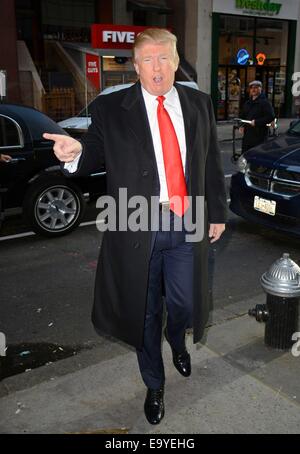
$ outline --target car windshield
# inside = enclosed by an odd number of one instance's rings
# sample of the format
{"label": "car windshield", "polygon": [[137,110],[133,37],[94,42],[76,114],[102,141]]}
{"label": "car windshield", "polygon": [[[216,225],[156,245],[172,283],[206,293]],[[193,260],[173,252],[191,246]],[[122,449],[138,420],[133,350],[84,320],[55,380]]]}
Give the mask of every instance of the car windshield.
{"label": "car windshield", "polygon": [[89,117],[87,118],[91,117],[91,113],[90,108],[92,103],[90,103],[75,116],[80,117]]}
{"label": "car windshield", "polygon": [[300,135],[300,121],[299,121],[293,125],[289,130],[289,133],[296,134],[296,135]]}

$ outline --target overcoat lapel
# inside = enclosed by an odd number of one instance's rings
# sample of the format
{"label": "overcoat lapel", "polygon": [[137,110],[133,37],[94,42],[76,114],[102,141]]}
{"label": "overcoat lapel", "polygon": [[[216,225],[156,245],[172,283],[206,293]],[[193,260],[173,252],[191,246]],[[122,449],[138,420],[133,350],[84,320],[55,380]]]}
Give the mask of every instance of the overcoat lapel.
{"label": "overcoat lapel", "polygon": [[158,177],[156,161],[154,147],[149,123],[140,83],[138,81],[127,93],[122,103],[121,107],[126,111],[127,119],[129,123],[129,128],[139,143],[140,148],[151,163]]}
{"label": "overcoat lapel", "polygon": [[187,150],[186,157],[186,174],[189,179],[191,169],[191,165],[194,149],[193,145],[197,127],[201,127],[201,125],[197,125],[198,112],[194,103],[190,101],[186,93],[181,85],[175,82],[175,86],[178,92],[181,105],[184,122],[185,129],[186,143]]}

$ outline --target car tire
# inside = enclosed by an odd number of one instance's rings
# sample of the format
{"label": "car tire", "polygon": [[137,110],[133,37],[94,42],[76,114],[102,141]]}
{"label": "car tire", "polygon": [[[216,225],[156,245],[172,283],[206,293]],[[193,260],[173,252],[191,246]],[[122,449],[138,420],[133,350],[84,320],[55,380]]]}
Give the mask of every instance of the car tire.
{"label": "car tire", "polygon": [[81,190],[72,182],[66,179],[58,177],[47,177],[32,183],[24,199],[23,210],[24,215],[34,232],[41,234],[48,237],[57,237],[67,234],[76,228],[81,221],[84,214],[86,204]]}

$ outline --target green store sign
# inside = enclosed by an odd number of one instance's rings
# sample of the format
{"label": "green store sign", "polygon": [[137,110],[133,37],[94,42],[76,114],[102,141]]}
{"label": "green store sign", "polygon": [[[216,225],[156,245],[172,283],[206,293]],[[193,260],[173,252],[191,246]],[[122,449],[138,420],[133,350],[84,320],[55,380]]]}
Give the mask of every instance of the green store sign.
{"label": "green store sign", "polygon": [[272,2],[269,0],[266,1],[262,0],[236,0],[236,8],[239,9],[244,9],[256,11],[261,13],[278,15],[280,12],[282,5],[283,4]]}

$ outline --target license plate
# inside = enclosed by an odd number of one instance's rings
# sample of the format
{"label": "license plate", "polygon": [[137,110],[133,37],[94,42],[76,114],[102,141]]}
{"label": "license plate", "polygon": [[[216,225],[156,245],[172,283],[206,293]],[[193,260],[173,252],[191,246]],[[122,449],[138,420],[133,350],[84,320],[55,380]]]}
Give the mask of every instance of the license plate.
{"label": "license plate", "polygon": [[254,201],[254,209],[255,209],[266,214],[273,216],[275,216],[276,212],[276,201],[266,199],[255,196]]}

